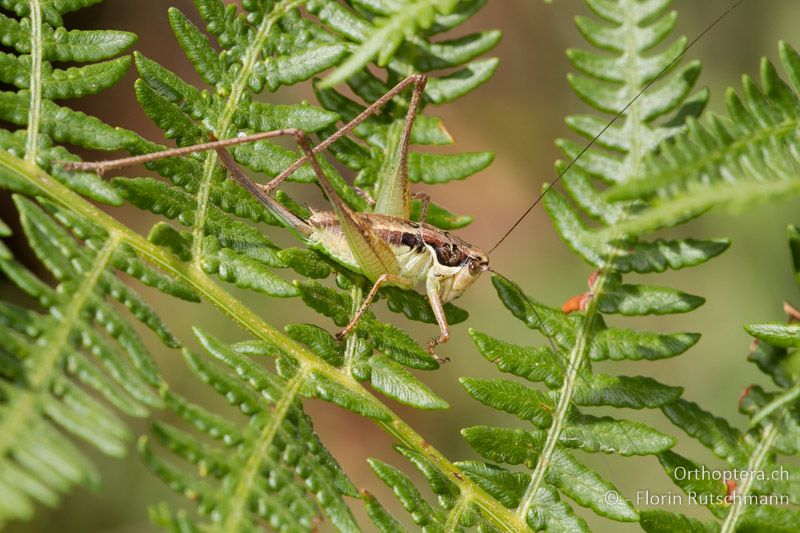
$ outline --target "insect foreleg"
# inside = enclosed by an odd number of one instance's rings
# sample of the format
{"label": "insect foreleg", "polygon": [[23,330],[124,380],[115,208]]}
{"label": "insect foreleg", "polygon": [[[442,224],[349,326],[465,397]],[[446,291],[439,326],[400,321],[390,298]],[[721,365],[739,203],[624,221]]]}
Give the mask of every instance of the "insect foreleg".
{"label": "insect foreleg", "polygon": [[431,355],[435,355],[435,346],[448,342],[450,337],[450,332],[439,290],[439,282],[437,277],[432,273],[428,275],[426,283],[426,291],[430,305],[438,324],[440,328],[440,336],[430,341],[427,346],[428,351]]}
{"label": "insect foreleg", "polygon": [[340,332],[336,334],[336,339],[341,340],[352,331],[368,308],[372,301],[376,296],[379,289],[384,285],[391,285],[406,289],[412,289],[414,284],[410,279],[397,275],[385,273],[378,277],[374,284],[347,326]]}

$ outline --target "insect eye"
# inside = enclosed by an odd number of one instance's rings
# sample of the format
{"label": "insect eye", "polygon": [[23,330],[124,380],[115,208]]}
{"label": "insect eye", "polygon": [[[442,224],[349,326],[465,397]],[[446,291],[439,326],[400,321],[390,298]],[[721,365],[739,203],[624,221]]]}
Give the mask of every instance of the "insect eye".
{"label": "insect eye", "polygon": [[469,271],[471,275],[475,275],[479,273],[480,269],[480,266],[477,260],[471,260],[469,264]]}

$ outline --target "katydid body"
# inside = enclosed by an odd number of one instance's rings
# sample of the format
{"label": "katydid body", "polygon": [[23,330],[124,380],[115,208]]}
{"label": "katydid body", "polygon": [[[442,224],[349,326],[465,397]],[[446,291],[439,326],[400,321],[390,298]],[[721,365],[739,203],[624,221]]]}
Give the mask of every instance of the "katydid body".
{"label": "katydid body", "polygon": [[[412,75],[405,79],[318,146],[312,147],[306,135],[300,130],[290,129],[259,133],[117,160],[92,163],[67,163],[68,168],[92,169],[99,172],[163,158],[216,149],[219,159],[238,183],[256,197],[286,226],[313,248],[321,251],[346,268],[363,275],[374,284],[350,322],[338,336],[340,338],[352,331],[382,286],[390,284],[407,290],[423,283],[441,334],[427,345],[432,354],[436,345],[448,341],[451,334],[442,305],[464,293],[488,267],[488,257],[486,253],[445,231],[424,222],[428,198],[423,199],[422,222],[410,221],[411,194],[408,185],[407,166],[408,146],[412,127],[426,82],[425,75]],[[405,89],[413,84],[414,88],[398,146],[390,148],[377,188],[377,195],[373,212],[354,212],[339,198],[320,167],[316,154],[346,134]],[[254,182],[245,174],[226,150],[227,146],[281,136],[294,136],[304,155],[264,186]],[[305,163],[310,164],[322,189],[332,205],[334,211],[316,211],[306,220],[295,215],[271,196],[272,190]]]}
{"label": "katydid body", "polygon": [[[286,226],[301,237],[310,247],[318,250],[348,269],[365,276],[373,282],[373,286],[350,322],[337,337],[341,338],[354,328],[382,285],[390,285],[408,289],[423,283],[434,315],[440,328],[440,335],[428,343],[428,349],[432,354],[436,345],[447,342],[450,336],[449,328],[442,305],[463,294],[488,267],[488,256],[480,249],[445,231],[424,222],[409,221],[410,195],[407,191],[407,181],[403,179],[401,184],[406,190],[395,190],[395,199],[402,199],[397,208],[403,216],[352,211],[337,195],[322,171],[306,136],[298,130],[286,130],[280,133],[295,136],[316,174],[320,185],[334,207],[334,211],[316,211],[306,220],[300,219],[268,194],[275,187],[274,183],[261,186],[251,181],[224,148],[217,147],[218,155],[235,180],[261,200]],[[392,202],[385,202],[391,211]],[[405,173],[404,162],[401,171]]]}
{"label": "katydid body", "polygon": [[[397,259],[400,276],[416,283],[425,282],[428,287],[435,286],[441,303],[446,303],[458,297],[471,286],[480,274],[488,268],[488,257],[482,251],[459,238],[428,224],[414,222],[395,217],[375,214],[360,214],[359,218],[363,219],[376,235],[388,245]],[[308,239],[310,244],[352,270],[359,270],[358,263],[347,243],[340,223],[333,212],[315,212],[308,222],[313,230]]]}
{"label": "katydid body", "polygon": [[[397,275],[380,275],[361,308],[342,334],[346,334],[353,328],[381,285],[394,285],[407,288],[423,283],[431,306],[440,328],[440,336],[427,345],[432,354],[435,345],[449,341],[449,327],[444,314],[443,305],[464,293],[488,267],[488,256],[479,249],[452,235],[426,223],[413,222],[400,218],[377,214],[359,213],[358,217],[391,251],[397,262]],[[344,230],[334,212],[315,212],[308,221],[311,232],[306,240],[311,247],[321,251],[349,269],[362,273],[358,260],[348,244]]]}

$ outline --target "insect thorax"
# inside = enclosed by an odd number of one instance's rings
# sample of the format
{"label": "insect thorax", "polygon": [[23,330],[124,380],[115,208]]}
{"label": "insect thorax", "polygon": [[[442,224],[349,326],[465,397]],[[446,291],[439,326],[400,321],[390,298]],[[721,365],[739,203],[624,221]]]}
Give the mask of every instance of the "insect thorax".
{"label": "insect thorax", "polygon": [[[418,281],[424,280],[432,268],[440,275],[446,276],[465,266],[477,249],[456,236],[428,224],[415,222],[384,215],[358,213],[360,219],[369,226],[370,230],[390,247],[397,258],[403,276]],[[311,244],[347,267],[359,271],[358,264],[348,244],[339,221],[333,212],[316,212],[307,220],[315,230],[309,238]]]}

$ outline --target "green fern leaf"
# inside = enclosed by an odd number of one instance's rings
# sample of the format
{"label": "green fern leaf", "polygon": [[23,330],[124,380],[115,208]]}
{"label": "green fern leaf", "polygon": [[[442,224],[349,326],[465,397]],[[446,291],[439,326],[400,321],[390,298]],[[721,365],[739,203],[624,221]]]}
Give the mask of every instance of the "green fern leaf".
{"label": "green fern leaf", "polygon": [[[757,339],[751,349],[750,359],[778,385],[779,389],[773,393],[755,384],[745,389],[739,401],[739,411],[750,417],[750,428],[743,432],[734,429],[728,421],[702,409],[691,401],[679,400],[662,408],[670,420],[724,461],[727,471],[747,470],[758,474],[732,480],[720,480],[695,474],[711,470],[706,466],[672,452],[666,452],[658,456],[667,474],[678,487],[688,494],[699,494],[698,499],[723,523],[701,524],[681,515],[657,514],[642,518],[651,530],[657,527],[674,528],[682,524],[699,530],[760,530],[789,531],[800,517],[796,509],[784,505],[797,502],[797,486],[790,476],[795,473],[793,466],[784,464],[783,457],[799,455],[797,412],[800,389],[796,372],[787,363],[797,351],[797,334],[789,324],[758,324],[745,327]],[[800,252],[795,245],[795,232],[789,227],[790,248],[796,273]],[[786,303],[789,313],[794,311]]]}
{"label": "green fern leaf", "polygon": [[746,331],[752,336],[769,344],[775,347],[782,348],[795,348],[800,346],[800,327],[796,324],[788,324],[774,323],[772,324],[752,324],[745,327]]}
{"label": "green fern leaf", "polygon": [[362,495],[367,513],[381,533],[386,533],[405,532],[406,530],[402,526],[398,520],[394,517],[380,504],[376,498],[369,493],[365,491]]}
{"label": "green fern leaf", "polygon": [[616,420],[609,417],[597,417],[586,415],[578,415],[567,421],[563,431],[561,439],[565,446],[578,448],[588,452],[617,453],[624,456],[635,455],[650,455],[659,453],[669,449],[676,444],[676,440],[643,424],[625,420]]}
{"label": "green fern leaf", "polygon": [[677,533],[681,532],[702,533],[717,533],[719,530],[719,525],[707,523],[675,513],[656,509],[643,510],[640,514],[640,522],[642,529],[648,533]]}
{"label": "green fern leaf", "polygon": [[415,524],[428,530],[437,531],[443,531],[444,518],[441,512],[431,507],[422,497],[409,478],[396,468],[384,462],[374,459],[368,459],[369,464],[373,471],[385,484],[391,488],[405,510],[411,514]]}
{"label": "green fern leaf", "polygon": [[370,368],[370,382],[373,388],[385,395],[401,403],[422,409],[445,409],[449,407],[448,403],[437,395],[429,388],[409,372],[401,365],[384,355],[377,355],[370,358],[369,362]]}
{"label": "green fern leaf", "polygon": [[332,335],[322,328],[308,324],[290,324],[285,328],[290,337],[306,345],[331,365],[338,367],[344,363],[344,348]]}
{"label": "green fern leaf", "polygon": [[[723,502],[728,488],[721,480],[714,480],[708,476],[694,475],[689,477],[688,473],[702,472],[706,465],[698,463],[672,451],[668,451],[659,455],[659,460],[667,476],[679,487],[686,492],[697,494],[699,498],[708,498],[704,501],[717,502]],[[724,516],[724,505],[718,504],[709,507],[713,514]]]}
{"label": "green fern leaf", "polygon": [[684,400],[680,400],[664,407],[663,410],[670,420],[691,435],[697,437],[719,457],[724,458],[735,457],[740,451],[741,435],[723,419],[714,416],[703,410],[696,404]]}
{"label": "green fern leaf", "polygon": [[679,223],[689,214],[699,213],[718,205],[736,208],[777,197],[786,197],[797,193],[798,184],[793,147],[797,142],[795,123],[800,105],[797,94],[800,64],[800,55],[787,43],[781,42],[779,46],[780,59],[793,85],[781,79],[774,65],[764,58],[761,65],[762,90],[749,76],[743,78],[743,96],[739,97],[731,88],[726,97],[728,117],[712,115],[706,123],[691,121],[685,133],[661,145],[658,153],[647,159],[645,168],[636,179],[607,191],[610,199],[653,198],[650,207],[622,225],[620,230],[630,234],[638,234],[651,229]]}
{"label": "green fern leaf", "polygon": [[[602,497],[610,491],[619,494],[613,484],[574,459],[572,449],[626,455],[660,455],[676,444],[675,439],[638,422],[580,412],[578,406],[605,406],[668,409],[682,391],[646,377],[599,374],[592,369],[593,361],[656,360],[680,355],[699,341],[698,333],[656,333],[606,325],[603,314],[638,316],[685,313],[703,304],[704,299],[669,287],[623,283],[622,274],[633,272],[647,274],[699,265],[727,250],[729,241],[688,239],[647,241],[628,237],[619,228],[647,207],[646,198],[617,203],[600,192],[608,185],[620,187],[637,179],[635,173],[649,154],[686,129],[686,118],[701,111],[708,97],[707,92],[692,93],[701,68],[697,62],[678,68],[672,64],[688,43],[685,37],[661,47],[676,25],[676,14],[667,12],[670,1],[647,2],[586,0],[598,18],[576,17],[576,25],[588,42],[600,51],[569,50],[567,56],[577,71],[567,79],[577,96],[603,115],[587,114],[569,116],[566,123],[580,136],[591,139],[607,126],[608,116],[625,111],[584,154],[583,144],[563,139],[557,143],[568,162],[582,155],[574,164],[556,163],[564,193],[546,187],[543,203],[563,241],[597,272],[589,278],[589,290],[570,300],[563,311],[530,298],[515,284],[496,276],[492,281],[503,304],[530,328],[539,331],[549,338],[551,347],[522,347],[471,331],[480,353],[501,370],[547,386],[544,391],[506,380],[461,380],[470,394],[484,404],[516,415],[534,424],[532,429],[468,428],[463,433],[474,449],[489,461],[524,465],[532,471],[513,505],[533,529],[587,530],[586,526],[559,497],[559,492],[602,516],[619,521],[637,521],[640,517],[631,503],[623,497],[612,503]],[[641,90],[668,70],[660,82],[628,106]]]}
{"label": "green fern leaf", "polygon": [[680,397],[682,390],[681,388],[662,384],[651,378],[639,376],[613,376],[597,373],[593,373],[576,386],[574,401],[576,405],[587,406],[598,406],[603,405],[636,409],[661,407],[672,402]]}

